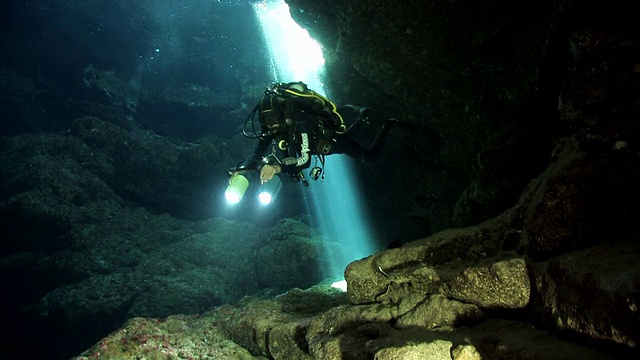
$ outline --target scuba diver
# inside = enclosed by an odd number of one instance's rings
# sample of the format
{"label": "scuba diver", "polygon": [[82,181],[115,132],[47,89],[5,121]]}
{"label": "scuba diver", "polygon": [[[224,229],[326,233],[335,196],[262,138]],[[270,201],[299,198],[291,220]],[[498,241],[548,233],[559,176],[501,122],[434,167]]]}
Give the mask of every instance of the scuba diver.
{"label": "scuba diver", "polygon": [[[259,171],[260,183],[268,182],[278,173],[287,173],[294,182],[302,181],[306,187],[308,182],[303,171],[314,164],[308,174],[311,179],[316,180],[324,177],[325,156],[333,154],[343,154],[365,161],[376,161],[383,147],[393,124],[399,121],[393,117],[373,116],[372,110],[362,107],[347,105],[338,107],[331,101],[310,89],[302,82],[276,83],[267,88],[263,97],[246,119],[243,128],[243,134],[249,138],[258,138],[256,150],[236,167],[229,170],[230,183],[235,176],[251,170]],[[256,114],[259,122],[259,130],[255,120]]]}

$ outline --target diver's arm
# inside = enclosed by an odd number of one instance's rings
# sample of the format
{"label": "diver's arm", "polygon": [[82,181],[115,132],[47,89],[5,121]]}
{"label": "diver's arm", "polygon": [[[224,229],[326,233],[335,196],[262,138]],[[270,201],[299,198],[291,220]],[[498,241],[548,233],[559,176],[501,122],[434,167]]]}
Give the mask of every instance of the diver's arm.
{"label": "diver's arm", "polygon": [[260,137],[257,145],[253,153],[248,156],[245,160],[241,162],[234,172],[237,172],[247,170],[257,170],[262,163],[262,159],[267,150],[271,143],[271,139],[262,137]]}

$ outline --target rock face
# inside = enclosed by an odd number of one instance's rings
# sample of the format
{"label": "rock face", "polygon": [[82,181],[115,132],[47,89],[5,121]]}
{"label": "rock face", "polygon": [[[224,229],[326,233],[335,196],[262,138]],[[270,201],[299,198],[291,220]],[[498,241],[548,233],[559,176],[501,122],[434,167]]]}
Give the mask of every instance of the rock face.
{"label": "rock face", "polygon": [[[437,293],[484,309],[527,309],[535,319],[549,326],[635,347],[639,339],[628,329],[638,328],[637,295],[638,260],[635,221],[637,215],[639,168],[638,133],[638,96],[640,88],[640,40],[628,17],[596,1],[579,4],[564,2],[555,8],[521,3],[507,5],[498,1],[483,4],[431,2],[392,4],[377,1],[365,7],[349,1],[337,3],[330,11],[304,0],[291,1],[293,15],[325,44],[338,94],[347,94],[355,84],[385,95],[392,106],[416,126],[433,130],[442,141],[438,149],[423,149],[426,155],[437,160],[415,173],[419,176],[441,170],[445,165],[470,180],[466,189],[458,189],[449,225],[474,223],[508,210],[478,226],[445,231],[396,249],[388,250],[349,265],[346,274],[352,303],[400,303],[418,295],[419,301]],[[435,184],[411,178],[398,194],[416,197]],[[521,194],[507,209],[509,195]],[[583,253],[603,255],[589,260]],[[610,312],[621,315],[612,320]],[[436,220],[426,213],[427,221]]]}
{"label": "rock face", "polygon": [[174,316],[160,320],[134,319],[75,359],[134,359],[138,357],[150,357],[267,359],[452,359],[456,360],[475,359],[615,359],[617,355],[562,340],[522,322],[503,320],[486,320],[475,306],[436,296],[417,307],[418,311],[400,315],[402,306],[389,306],[380,304],[348,305],[344,294],[325,286],[317,286],[305,291],[294,289],[271,300],[245,299],[235,305],[225,305],[201,316]]}
{"label": "rock face", "polygon": [[[292,16],[322,42],[328,65],[328,82],[337,101],[375,104],[416,125],[401,141],[412,143],[413,150],[390,151],[382,166],[402,174],[389,186],[397,197],[409,199],[410,206],[396,204],[390,199],[381,199],[376,207],[406,213],[419,220],[406,226],[428,226],[434,232],[450,227],[472,225],[496,216],[514,204],[529,181],[545,169],[555,143],[567,135],[582,132],[593,141],[601,135],[592,134],[596,121],[614,137],[638,130],[636,122],[621,119],[638,96],[637,57],[631,54],[638,48],[637,31],[628,17],[618,10],[627,8],[621,0],[610,6],[594,0],[578,3],[567,1],[538,3],[493,1],[478,3],[473,2],[419,1],[398,2],[372,1],[363,6],[358,1],[340,1],[328,7],[309,0],[290,0]],[[615,141],[624,139],[611,139],[612,143],[602,144],[601,150],[610,151]],[[399,163],[400,157],[413,160]]]}
{"label": "rock face", "polygon": [[535,317],[544,322],[555,325],[558,329],[578,333],[592,339],[607,339],[636,348],[639,340],[637,329],[640,318],[637,308],[639,299],[637,293],[640,270],[638,264],[638,241],[610,245],[603,245],[559,256],[537,266],[534,271],[537,293],[531,307]]}

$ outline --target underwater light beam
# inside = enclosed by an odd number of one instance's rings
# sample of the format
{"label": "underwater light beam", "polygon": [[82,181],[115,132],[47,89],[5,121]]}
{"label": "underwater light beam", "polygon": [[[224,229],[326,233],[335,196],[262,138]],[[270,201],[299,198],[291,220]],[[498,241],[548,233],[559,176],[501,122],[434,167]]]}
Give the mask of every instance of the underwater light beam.
{"label": "underwater light beam", "polygon": [[[343,257],[333,254],[325,254],[332,263],[332,268],[327,270],[326,276],[337,279],[342,279],[345,266],[351,261],[373,254],[372,238],[365,220],[367,214],[359,207],[360,202],[353,178],[348,165],[352,159],[342,155],[331,155],[326,161],[325,169],[326,179],[317,182],[305,190],[311,194],[312,203],[307,203],[307,207],[312,210],[320,227],[321,232],[339,241],[346,249]],[[288,5],[282,0],[269,0],[254,4],[254,9],[261,27],[265,41],[269,51],[273,78],[279,82],[302,81],[317,92],[328,96],[327,92],[320,78],[324,69],[324,59],[321,48],[291,17]]]}

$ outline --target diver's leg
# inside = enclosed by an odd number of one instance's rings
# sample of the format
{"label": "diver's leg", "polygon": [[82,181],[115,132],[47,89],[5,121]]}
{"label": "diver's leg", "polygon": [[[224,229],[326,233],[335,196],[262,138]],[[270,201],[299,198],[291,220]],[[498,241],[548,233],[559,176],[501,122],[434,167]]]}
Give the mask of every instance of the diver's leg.
{"label": "diver's leg", "polygon": [[366,152],[366,160],[371,161],[377,161],[381,153],[385,146],[391,130],[399,121],[395,118],[387,118],[382,126],[382,130],[378,134],[373,143],[373,146],[369,149],[363,149],[363,152]]}
{"label": "diver's leg", "polygon": [[340,135],[336,137],[336,152],[341,153],[362,161],[377,161],[388,139],[390,131],[397,122],[393,117],[384,122],[381,129],[376,136],[371,147],[367,148],[357,141],[352,137],[348,135]]}

